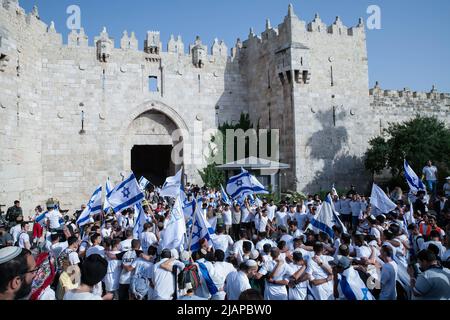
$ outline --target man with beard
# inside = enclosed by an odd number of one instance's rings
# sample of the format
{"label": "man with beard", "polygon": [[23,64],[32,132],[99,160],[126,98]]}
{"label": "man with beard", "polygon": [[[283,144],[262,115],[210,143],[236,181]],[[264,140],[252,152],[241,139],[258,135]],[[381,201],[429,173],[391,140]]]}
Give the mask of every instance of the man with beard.
{"label": "man with beard", "polygon": [[30,251],[26,249],[17,247],[7,247],[0,250],[0,300],[27,300],[31,292],[33,279],[36,273],[36,263]]}

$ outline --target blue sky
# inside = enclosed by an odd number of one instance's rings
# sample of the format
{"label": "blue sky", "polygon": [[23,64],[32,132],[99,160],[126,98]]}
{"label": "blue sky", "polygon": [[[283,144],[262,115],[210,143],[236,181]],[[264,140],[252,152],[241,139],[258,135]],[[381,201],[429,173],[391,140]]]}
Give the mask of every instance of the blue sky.
{"label": "blue sky", "polygon": [[90,45],[105,25],[109,33],[116,41],[116,47],[124,30],[135,31],[141,48],[147,30],[160,30],[164,51],[171,33],[182,36],[185,46],[194,41],[196,35],[200,35],[204,43],[210,45],[216,37],[225,41],[229,48],[233,46],[237,38],[246,39],[251,26],[258,34],[264,30],[265,18],[270,18],[273,27],[281,23],[287,12],[288,3],[293,3],[295,12],[302,20],[311,21],[317,11],[326,24],[330,25],[338,14],[348,27],[356,25],[359,17],[368,18],[366,11],[369,5],[378,5],[381,10],[381,30],[367,30],[367,40],[369,60],[369,76],[371,88],[377,79],[384,89],[401,89],[408,86],[411,90],[428,91],[434,83],[439,91],[450,92],[450,1],[444,0],[293,0],[200,0],[193,1],[177,0],[35,0],[20,0],[21,5],[28,13],[34,5],[38,6],[41,19],[47,23],[54,20],[58,32],[62,33],[65,43],[69,31],[66,26],[67,17],[66,8],[73,3],[81,7],[81,23],[89,37]]}

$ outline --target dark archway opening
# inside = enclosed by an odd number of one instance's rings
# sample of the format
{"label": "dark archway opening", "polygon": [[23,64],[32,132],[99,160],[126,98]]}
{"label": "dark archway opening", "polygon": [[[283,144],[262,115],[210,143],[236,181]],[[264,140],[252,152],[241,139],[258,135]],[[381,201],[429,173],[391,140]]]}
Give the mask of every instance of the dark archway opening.
{"label": "dark archway opening", "polygon": [[143,176],[156,186],[162,185],[167,177],[173,174],[173,165],[171,159],[171,154],[173,147],[170,145],[135,145],[131,151],[131,168],[138,180]]}

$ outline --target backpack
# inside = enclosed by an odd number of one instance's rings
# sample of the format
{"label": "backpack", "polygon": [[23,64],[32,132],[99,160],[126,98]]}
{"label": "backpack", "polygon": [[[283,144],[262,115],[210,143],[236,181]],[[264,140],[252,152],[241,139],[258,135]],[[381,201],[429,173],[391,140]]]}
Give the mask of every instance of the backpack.
{"label": "backpack", "polygon": [[64,260],[69,258],[69,254],[73,251],[69,249],[65,249],[58,255],[60,256],[56,257],[56,261],[57,273],[60,273],[62,270],[63,262]]}
{"label": "backpack", "polygon": [[185,289],[189,282],[191,286],[194,291],[200,286],[200,280],[197,267],[194,263],[190,265],[186,266],[183,270],[178,276],[178,283],[179,289]]}
{"label": "backpack", "polygon": [[131,277],[130,286],[130,292],[135,296],[137,300],[143,300],[146,295],[148,294],[150,284],[148,278],[145,277],[144,273],[140,272],[135,272],[135,274]]}
{"label": "backpack", "polygon": [[14,245],[14,246],[19,247],[20,238],[22,235],[23,234],[28,233],[23,231],[21,232],[20,233],[17,239],[17,240]]}

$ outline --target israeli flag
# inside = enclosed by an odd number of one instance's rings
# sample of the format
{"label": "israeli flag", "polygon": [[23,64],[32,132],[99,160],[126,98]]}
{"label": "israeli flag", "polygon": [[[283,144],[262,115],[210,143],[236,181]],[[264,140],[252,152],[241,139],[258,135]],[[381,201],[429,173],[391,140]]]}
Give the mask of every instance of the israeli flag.
{"label": "israeli flag", "polygon": [[129,177],[118,185],[108,194],[107,198],[110,204],[112,209],[117,213],[125,209],[130,207],[139,202],[145,197],[139,186],[134,174],[132,173]]}
{"label": "israeli flag", "polygon": [[184,241],[184,237],[186,233],[186,228],[184,216],[182,207],[182,203],[180,197],[177,197],[175,201],[174,207],[172,209],[169,222],[165,228],[162,237],[160,245],[162,249],[179,249],[183,245]]}
{"label": "israeli flag", "polygon": [[332,206],[326,200],[322,205],[317,215],[311,221],[307,229],[311,229],[317,233],[322,232],[320,231],[327,233],[333,240],[334,236],[334,232],[331,227],[336,224],[336,220],[333,211]]}
{"label": "israeli flag", "polygon": [[216,235],[213,229],[210,225],[205,216],[203,215],[201,201],[197,206],[194,215],[194,222],[192,228],[192,238],[190,246],[190,251],[198,251],[200,248],[200,240],[204,238],[209,241],[213,241],[212,240],[211,236]]}
{"label": "israeli flag", "polygon": [[242,172],[238,175],[231,177],[228,181],[226,189],[227,192],[231,197],[233,199],[250,194],[256,194],[265,193],[265,194],[269,193],[259,181],[247,171],[241,167]]}
{"label": "israeli flag", "polygon": [[194,216],[196,200],[189,201],[183,189],[181,187],[180,193],[180,197],[182,204],[182,206],[184,217],[187,222],[187,224],[192,223],[193,216]]}
{"label": "israeli flag", "polygon": [[325,199],[325,202],[329,203],[331,206],[333,214],[334,222],[333,220],[334,225],[336,225],[340,227],[342,229],[343,233],[347,233],[347,230],[345,226],[342,222],[339,217],[339,213],[335,210],[334,203],[332,199],[330,194],[329,193]]}
{"label": "israeli flag", "polygon": [[357,271],[352,267],[350,267],[345,270],[339,276],[339,285],[342,292],[347,300],[375,300],[374,296],[371,293],[367,287],[361,279]]}
{"label": "israeli flag", "polygon": [[139,181],[139,186],[140,186],[142,191],[145,191],[146,188],[150,182],[143,176],[142,176]]}
{"label": "israeli flag", "polygon": [[137,218],[135,224],[133,228],[133,233],[134,239],[139,239],[140,234],[143,232],[143,228],[145,223],[147,222],[147,218],[142,205],[140,201],[134,205],[135,215],[137,212]]}
{"label": "israeli flag", "polygon": [[231,206],[232,205],[231,201],[228,196],[228,195],[224,189],[222,185],[221,186],[221,198],[224,203],[227,204]]}
{"label": "israeli flag", "polygon": [[92,215],[96,214],[101,212],[102,208],[102,187],[100,184],[94,192],[86,206],[86,207],[80,215],[77,221],[77,225],[82,226],[88,223]]}
{"label": "israeli flag", "polygon": [[397,207],[395,203],[393,203],[382,189],[374,183],[372,189],[370,200],[371,205],[375,207],[383,213],[388,213],[392,211]]}
{"label": "israeli flag", "polygon": [[411,191],[415,194],[419,191],[425,191],[426,189],[422,181],[416,174],[405,159],[404,162],[404,173],[409,187]]}
{"label": "israeli flag", "polygon": [[175,176],[170,177],[166,178],[166,180],[164,184],[158,194],[162,197],[171,197],[175,198],[179,196],[180,192],[181,185],[181,181],[182,169],[180,169]]}
{"label": "israeli flag", "polygon": [[107,196],[114,188],[111,182],[110,181],[109,176],[106,181],[105,189],[106,191],[106,195],[105,200],[103,206],[103,211],[107,214],[111,208],[111,206],[108,200],[108,198]]}
{"label": "israeli flag", "polygon": [[42,226],[46,225],[45,224],[45,219],[48,212],[49,211],[46,211],[40,215],[35,219],[35,223],[39,223]]}

